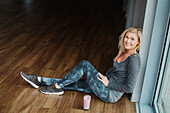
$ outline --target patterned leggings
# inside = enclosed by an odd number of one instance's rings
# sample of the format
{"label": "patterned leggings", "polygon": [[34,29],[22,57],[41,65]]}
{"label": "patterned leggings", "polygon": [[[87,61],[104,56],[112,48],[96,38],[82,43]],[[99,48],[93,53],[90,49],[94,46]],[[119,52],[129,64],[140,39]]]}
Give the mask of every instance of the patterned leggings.
{"label": "patterned leggings", "polygon": [[[50,85],[57,82],[58,85],[65,90],[73,90],[80,91],[88,93],[93,93],[98,97],[105,102],[109,102],[108,100],[109,90],[102,82],[97,79],[98,75],[98,71],[96,70],[92,64],[85,60],[83,60],[69,73],[62,79],[51,78],[41,77],[41,80],[42,84],[46,85]],[[80,79],[84,74],[86,77],[86,79]]]}

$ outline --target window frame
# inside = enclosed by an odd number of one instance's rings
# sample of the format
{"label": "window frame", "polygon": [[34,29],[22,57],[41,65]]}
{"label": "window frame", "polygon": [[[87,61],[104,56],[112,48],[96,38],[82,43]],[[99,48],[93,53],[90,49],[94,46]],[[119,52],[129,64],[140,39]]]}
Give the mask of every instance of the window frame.
{"label": "window frame", "polygon": [[[162,61],[162,53],[164,50],[164,44],[166,41],[165,35],[166,33],[168,19],[170,6],[169,7],[170,1],[168,0],[157,0],[156,8],[155,13],[152,31],[151,38],[150,42],[148,55],[146,63],[146,67],[144,72],[143,75],[144,75],[141,92],[140,95],[139,102],[136,103],[136,112],[139,113],[149,113],[158,112],[157,110],[154,101],[155,103],[156,96],[158,91],[156,89],[160,83],[156,81],[160,81],[158,79],[159,76],[158,76],[160,72],[159,69],[161,65],[160,65]],[[145,19],[144,26],[146,26],[146,22],[147,23]],[[146,10],[146,14],[148,10],[151,10],[148,8]],[[165,65],[163,62],[162,65]],[[145,29],[142,30],[145,31]],[[147,40],[146,37],[145,40]],[[142,45],[145,46],[145,45],[146,44]],[[142,53],[139,54],[142,55]],[[148,0],[147,3],[149,2]],[[146,6],[148,7],[150,6]]]}
{"label": "window frame", "polygon": [[161,88],[161,87],[163,80],[165,69],[166,64],[168,59],[168,52],[170,52],[170,14],[169,17],[169,21],[168,19],[167,29],[165,37],[164,46],[162,54],[162,60],[161,60],[159,73],[158,76],[159,74],[157,81],[156,89],[153,101],[153,105],[156,112],[159,113],[159,111],[157,103]]}

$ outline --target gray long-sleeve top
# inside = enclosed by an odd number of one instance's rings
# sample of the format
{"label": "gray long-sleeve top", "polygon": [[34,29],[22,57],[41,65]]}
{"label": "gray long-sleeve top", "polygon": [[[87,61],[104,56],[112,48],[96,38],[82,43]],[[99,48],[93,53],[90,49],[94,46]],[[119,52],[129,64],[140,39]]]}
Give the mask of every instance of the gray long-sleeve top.
{"label": "gray long-sleeve top", "polygon": [[113,67],[112,67],[107,71],[105,75],[106,75],[109,81],[108,87],[112,92],[112,90],[115,91],[127,93],[132,93],[136,83],[137,74],[138,74],[140,67],[140,56],[139,58],[138,54],[134,54],[130,56],[124,61],[119,63],[116,61],[117,62],[113,62]]}

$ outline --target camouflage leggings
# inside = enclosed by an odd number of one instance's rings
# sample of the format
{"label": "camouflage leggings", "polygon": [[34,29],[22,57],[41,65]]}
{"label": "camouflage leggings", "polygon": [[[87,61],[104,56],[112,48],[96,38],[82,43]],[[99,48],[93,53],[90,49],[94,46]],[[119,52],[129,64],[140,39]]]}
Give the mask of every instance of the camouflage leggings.
{"label": "camouflage leggings", "polygon": [[[110,102],[108,100],[109,90],[102,82],[97,79],[98,75],[98,71],[96,70],[92,64],[85,60],[83,60],[69,73],[62,79],[51,78],[41,77],[41,80],[42,84],[49,85],[50,85],[57,82],[58,85],[65,90],[73,90],[80,91],[88,93],[93,93],[102,100],[106,102]],[[86,79],[80,79],[84,74],[86,77]]]}

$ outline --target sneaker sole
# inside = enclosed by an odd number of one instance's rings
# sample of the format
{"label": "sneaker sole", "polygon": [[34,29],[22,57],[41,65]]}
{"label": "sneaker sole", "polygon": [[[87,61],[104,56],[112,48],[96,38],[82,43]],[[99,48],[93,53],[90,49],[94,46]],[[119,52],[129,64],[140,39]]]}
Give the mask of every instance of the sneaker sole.
{"label": "sneaker sole", "polygon": [[64,91],[55,93],[45,92],[44,92],[40,90],[41,93],[51,95],[63,95],[64,93]]}
{"label": "sneaker sole", "polygon": [[38,89],[39,87],[39,86],[35,84],[31,81],[24,77],[24,75],[22,75],[22,71],[20,74],[24,80],[31,84],[34,88]]}

